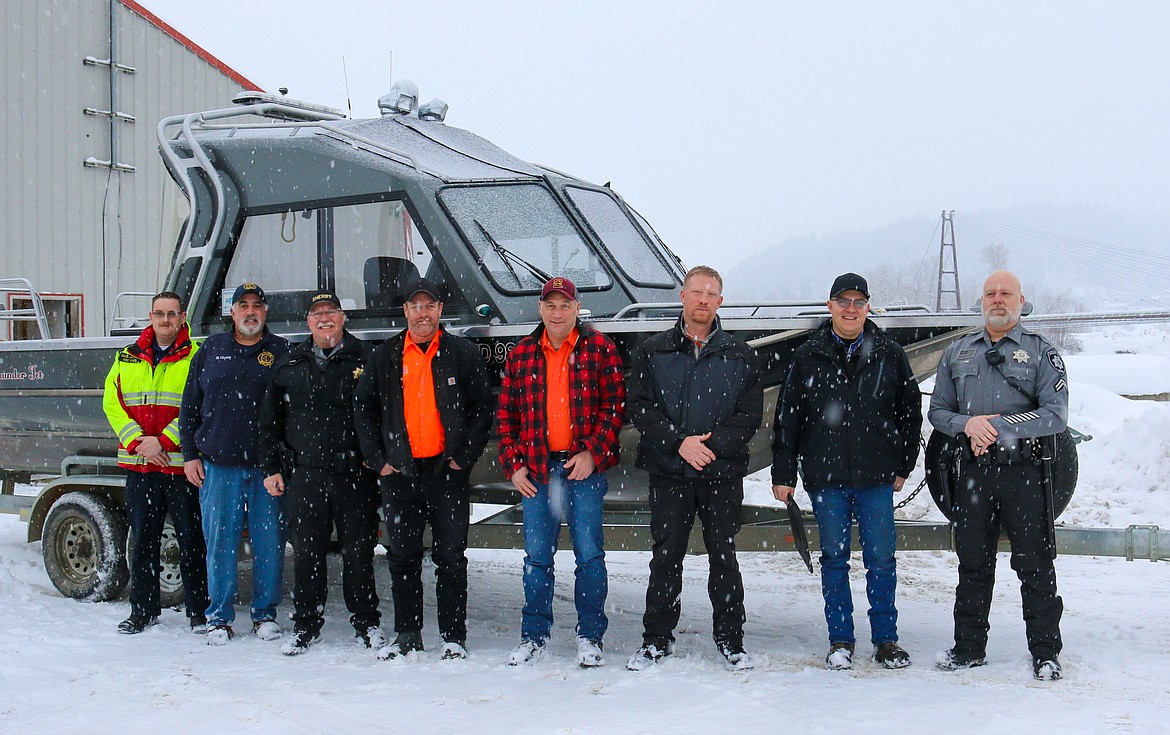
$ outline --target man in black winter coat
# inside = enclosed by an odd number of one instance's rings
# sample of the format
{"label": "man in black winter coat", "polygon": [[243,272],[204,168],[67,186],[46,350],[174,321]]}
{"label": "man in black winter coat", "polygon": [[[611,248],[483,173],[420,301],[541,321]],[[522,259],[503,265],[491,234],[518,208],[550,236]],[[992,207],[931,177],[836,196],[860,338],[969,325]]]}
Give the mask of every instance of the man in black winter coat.
{"label": "man in black winter coat", "polygon": [[753,350],[721,329],[716,312],[722,303],[722,278],[712,267],[696,266],[686,274],[681,294],[682,314],[675,327],[648,338],[634,350],[628,389],[627,415],[640,432],[637,466],[649,471],[652,548],[642,646],[628,659],[627,668],[638,671],[651,667],[673,651],[673,630],[679,622],[683,561],[696,515],[700,518],[709,561],[709,596],[713,610],[713,639],[729,669],[750,669],[755,663],[743,647],[744,593],[733,540],[740,529],[743,482],[749,463],[749,442],[761,423],[763,393]]}
{"label": "man in black winter coat", "polygon": [[917,459],[922,418],[920,392],[903,349],[868,320],[869,288],[863,277],[849,272],[835,279],[827,304],[832,318],[796,351],[777,406],[774,427],[772,481],[775,498],[784,502],[793,494],[798,472],[812,501],[820,535],[822,584],[830,646],[826,661],[828,669],[851,669],[855,644],[852,599],[849,586],[850,539],[852,520],[856,516],[865,567],[874,661],[892,670],[910,665],[909,655],[897,643],[895,536],[892,494],[901,490]]}
{"label": "man in black winter coat", "polygon": [[444,642],[440,657],[447,659],[466,658],[467,561],[465,556],[469,522],[469,477],[488,440],[495,404],[484,360],[473,342],[445,331],[440,320],[443,306],[438,287],[423,277],[408,286],[404,295],[407,329],[379,344],[359,385],[355,417],[362,451],[367,465],[378,473],[387,531],[387,545],[394,603],[396,640],[378,650],[378,658],[389,661],[423,649],[423,596],[422,571],[424,526],[429,522],[432,532],[431,556],[435,564],[439,632]]}
{"label": "man in black winter coat", "polygon": [[320,634],[327,595],[326,556],[335,524],[343,562],[343,593],[357,640],[370,647],[384,646],[372,561],[377,537],[378,493],[374,473],[363,465],[353,416],[355,390],[373,348],[344,329],[346,318],[337,295],[327,290],[312,294],[306,319],[311,337],[278,360],[260,411],[260,445],[265,474],[264,486],[271,496],[286,494],[291,539],[294,549],[293,632],[282,647],[282,654],[302,654]]}

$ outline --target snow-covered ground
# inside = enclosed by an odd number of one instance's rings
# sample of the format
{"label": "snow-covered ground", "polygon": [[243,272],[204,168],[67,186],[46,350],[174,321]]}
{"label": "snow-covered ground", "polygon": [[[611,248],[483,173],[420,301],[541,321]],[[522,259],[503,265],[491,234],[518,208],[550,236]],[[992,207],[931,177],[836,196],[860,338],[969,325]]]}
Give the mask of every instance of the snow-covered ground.
{"label": "snow-covered ground", "polygon": [[[657,669],[637,674],[624,670],[624,659],[639,644],[648,555],[643,552],[610,552],[608,665],[594,671],[573,666],[571,574],[564,573],[557,589],[553,655],[531,667],[509,668],[503,662],[519,633],[521,551],[473,550],[470,554],[470,660],[438,661],[432,590],[428,590],[427,652],[401,664],[382,662],[350,641],[334,558],[325,638],[302,657],[281,657],[278,646],[243,634],[227,647],[213,648],[188,632],[181,612],[165,611],[161,625],[133,638],[116,633],[116,624],[128,614],[128,603],[84,604],[61,598],[43,572],[39,544],[24,544],[25,526],[9,515],[0,520],[0,733],[328,733],[367,730],[392,732],[581,733],[867,732],[934,733],[1161,733],[1170,731],[1170,564],[1061,556],[1057,568],[1066,609],[1063,625],[1065,680],[1042,684],[1031,679],[1015,578],[1001,554],[987,667],[950,674],[933,669],[933,656],[950,644],[950,611],[956,572],[954,555],[943,551],[899,554],[900,634],[915,663],[907,670],[888,673],[863,660],[852,673],[824,671],[825,637],[818,582],[792,553],[744,554],[748,647],[762,657],[757,670],[732,675],[718,663],[710,640],[705,558],[688,557],[677,656]],[[1170,526],[1165,479],[1170,469],[1170,405],[1121,399],[1118,395],[1170,391],[1170,331],[1152,327],[1115,330],[1082,337],[1086,354],[1069,358],[1073,426],[1095,437],[1081,448],[1081,484],[1061,522],[1099,527],[1147,523]],[[863,576],[854,570],[853,583],[859,639],[867,636]],[[940,519],[924,492],[900,512],[906,517]],[[765,473],[749,478],[748,497],[761,503],[771,498]],[[388,575],[380,561],[377,579],[388,619]],[[572,553],[560,554],[561,571],[572,572]]]}

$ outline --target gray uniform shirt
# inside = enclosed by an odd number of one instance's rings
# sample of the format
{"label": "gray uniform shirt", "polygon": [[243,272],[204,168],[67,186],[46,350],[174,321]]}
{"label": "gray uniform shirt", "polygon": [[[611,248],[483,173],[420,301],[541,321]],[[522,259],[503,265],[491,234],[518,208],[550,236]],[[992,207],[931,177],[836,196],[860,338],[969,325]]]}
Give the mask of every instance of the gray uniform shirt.
{"label": "gray uniform shirt", "polygon": [[[1064,364],[1057,350],[1045,339],[1024,329],[1018,323],[994,346],[985,330],[962,338],[948,346],[939,364],[928,415],[930,423],[938,430],[954,437],[962,436],[968,418],[978,415],[1001,414],[989,422],[998,431],[997,442],[1052,435],[1063,431],[1067,425],[1068,395]],[[986,352],[993,347],[1004,359],[998,370],[987,361]]]}

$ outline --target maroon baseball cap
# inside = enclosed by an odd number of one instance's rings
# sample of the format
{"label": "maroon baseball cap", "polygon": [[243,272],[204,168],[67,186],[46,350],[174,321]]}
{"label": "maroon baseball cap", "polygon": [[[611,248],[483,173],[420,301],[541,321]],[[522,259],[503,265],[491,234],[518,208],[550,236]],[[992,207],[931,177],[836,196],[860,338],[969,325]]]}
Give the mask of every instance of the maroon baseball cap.
{"label": "maroon baseball cap", "polygon": [[566,278],[558,276],[551,279],[544,284],[540,299],[544,300],[554,293],[559,293],[569,300],[574,301],[578,301],[576,286],[572,281]]}

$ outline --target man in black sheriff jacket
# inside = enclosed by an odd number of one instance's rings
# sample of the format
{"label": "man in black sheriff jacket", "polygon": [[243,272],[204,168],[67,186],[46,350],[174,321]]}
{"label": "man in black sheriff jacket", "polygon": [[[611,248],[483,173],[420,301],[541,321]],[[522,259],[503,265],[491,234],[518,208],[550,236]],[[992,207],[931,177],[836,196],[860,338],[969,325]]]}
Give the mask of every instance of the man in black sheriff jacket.
{"label": "man in black sheriff jacket", "polygon": [[850,537],[852,520],[856,516],[865,567],[874,661],[892,670],[910,665],[909,655],[897,643],[895,531],[892,499],[916,464],[922,416],[920,392],[903,349],[869,321],[869,287],[863,277],[850,272],[835,279],[827,304],[831,318],[796,351],[775,413],[772,475],[774,496],[784,502],[793,494],[798,468],[817,517],[821,549],[822,589],[831,647],[825,661],[829,669],[851,669],[854,649],[853,606],[849,586]]}
{"label": "man in black sheriff jacket", "polygon": [[379,344],[359,385],[357,395],[356,424],[366,464],[378,472],[384,508],[395,615],[396,641],[378,650],[378,657],[388,661],[422,649],[423,603],[422,569],[424,524],[430,523],[432,531],[431,556],[435,564],[438,617],[443,659],[466,658],[467,561],[465,556],[469,519],[469,477],[488,440],[495,405],[483,356],[470,340],[448,333],[441,325],[442,301],[437,285],[426,279],[417,279],[404,293],[404,310],[409,328]]}
{"label": "man in black sheriff jacket", "polygon": [[294,555],[293,615],[294,631],[281,648],[285,655],[300,655],[320,634],[327,594],[326,556],[335,524],[343,560],[343,593],[357,639],[368,646],[381,648],[387,640],[381,630],[373,564],[377,532],[378,492],[374,473],[363,466],[353,417],[355,390],[373,348],[344,329],[346,318],[337,295],[330,291],[319,291],[311,296],[307,320],[311,337],[278,360],[260,411],[260,443],[267,491],[275,497],[285,493]]}

